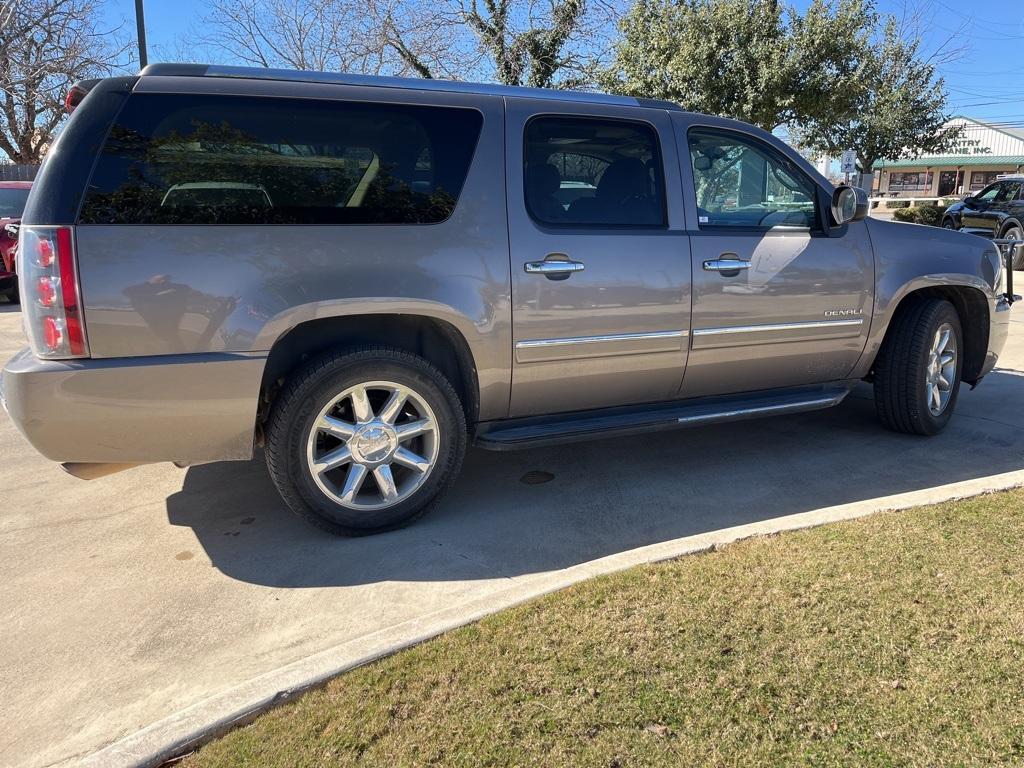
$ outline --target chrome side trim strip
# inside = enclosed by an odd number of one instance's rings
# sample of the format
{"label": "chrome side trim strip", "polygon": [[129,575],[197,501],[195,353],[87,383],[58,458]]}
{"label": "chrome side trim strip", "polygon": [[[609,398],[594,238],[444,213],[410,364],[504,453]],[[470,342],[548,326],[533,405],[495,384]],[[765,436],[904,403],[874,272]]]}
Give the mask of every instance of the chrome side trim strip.
{"label": "chrome side trim strip", "polygon": [[696,329],[692,332],[694,336],[706,336],[728,334],[785,331],[824,328],[858,326],[863,324],[863,318],[854,319],[823,321],[814,321],[744,326],[718,327]]}
{"label": "chrome side trim strip", "polygon": [[678,417],[678,422],[682,424],[695,424],[705,422],[712,422],[725,421],[747,416],[756,416],[778,414],[793,411],[799,412],[836,405],[844,399],[846,392],[839,396],[829,396],[776,405],[760,406],[745,408],[740,408],[708,414]]}
{"label": "chrome side trim strip", "polygon": [[686,330],[675,330],[645,333],[634,333],[578,337],[566,337],[550,339],[539,339],[518,341],[515,345],[516,349],[522,349],[594,343],[655,339],[676,338],[686,338],[690,332]]}

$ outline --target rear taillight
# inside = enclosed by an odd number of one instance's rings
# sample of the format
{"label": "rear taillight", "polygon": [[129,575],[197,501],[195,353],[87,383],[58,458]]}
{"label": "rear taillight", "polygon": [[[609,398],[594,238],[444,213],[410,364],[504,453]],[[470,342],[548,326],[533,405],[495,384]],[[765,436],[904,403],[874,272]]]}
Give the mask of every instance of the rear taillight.
{"label": "rear taillight", "polygon": [[72,113],[86,96],[88,91],[77,84],[70,89],[65,98],[64,106],[67,113]]}
{"label": "rear taillight", "polygon": [[66,111],[70,114],[77,108],[88,94],[100,81],[99,79],[89,79],[75,83],[66,95],[64,105]]}
{"label": "rear taillight", "polygon": [[22,288],[22,303],[25,316],[27,333],[35,354],[42,358],[64,358],[85,357],[89,354],[83,318],[72,227],[51,227],[21,226],[17,270]]}

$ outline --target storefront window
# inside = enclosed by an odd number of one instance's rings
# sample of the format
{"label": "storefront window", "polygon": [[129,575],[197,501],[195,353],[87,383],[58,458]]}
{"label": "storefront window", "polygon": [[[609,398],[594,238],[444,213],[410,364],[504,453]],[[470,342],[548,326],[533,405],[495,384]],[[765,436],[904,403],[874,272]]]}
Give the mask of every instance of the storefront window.
{"label": "storefront window", "polygon": [[996,180],[997,176],[1006,173],[1006,171],[988,171],[978,172],[976,171],[971,173],[970,191],[977,191],[982,189]]}
{"label": "storefront window", "polygon": [[931,189],[933,176],[932,172],[905,172],[901,173],[891,173],[889,181],[889,190],[893,192],[914,191],[927,191]]}

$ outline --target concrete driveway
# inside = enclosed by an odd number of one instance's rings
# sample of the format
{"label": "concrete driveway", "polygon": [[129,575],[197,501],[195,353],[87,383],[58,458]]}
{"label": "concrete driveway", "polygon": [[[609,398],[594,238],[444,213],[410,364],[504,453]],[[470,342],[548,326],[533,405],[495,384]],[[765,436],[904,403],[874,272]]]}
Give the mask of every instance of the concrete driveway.
{"label": "concrete driveway", "polygon": [[[0,463],[3,467],[0,533],[0,765],[43,766],[76,759],[181,711],[344,643],[360,643],[367,653],[379,653],[396,626],[411,636],[437,616],[468,606],[496,608],[555,572],[617,553],[719,529],[1024,469],[1024,309],[1018,309],[1011,345],[999,369],[976,392],[963,391],[957,416],[942,437],[923,439],[887,433],[876,422],[867,386],[832,411],[702,429],[508,454],[470,451],[463,476],[440,509],[411,529],[359,540],[332,539],[301,523],[279,501],[260,460],[177,469],[169,465],[149,466],[88,483],[72,479],[34,453],[6,418],[0,418]],[[20,317],[13,307],[0,306],[0,359],[21,346]],[[522,482],[535,469],[555,476],[544,484]]]}

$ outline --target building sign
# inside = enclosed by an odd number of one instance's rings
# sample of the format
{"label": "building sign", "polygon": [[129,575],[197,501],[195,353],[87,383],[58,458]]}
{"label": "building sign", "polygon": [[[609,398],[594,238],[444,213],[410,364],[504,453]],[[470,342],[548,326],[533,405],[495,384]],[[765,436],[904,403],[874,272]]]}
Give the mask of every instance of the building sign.
{"label": "building sign", "polygon": [[978,138],[969,138],[966,136],[961,136],[950,151],[949,155],[989,155],[993,154],[993,150],[991,146],[986,146],[982,139]]}
{"label": "building sign", "polygon": [[917,157],[925,161],[933,158],[977,158],[974,163],[991,156],[1024,156],[1024,132],[1010,128],[997,128],[969,118],[959,117],[949,121],[946,126],[959,128],[961,132],[950,151],[937,154],[927,152]]}

